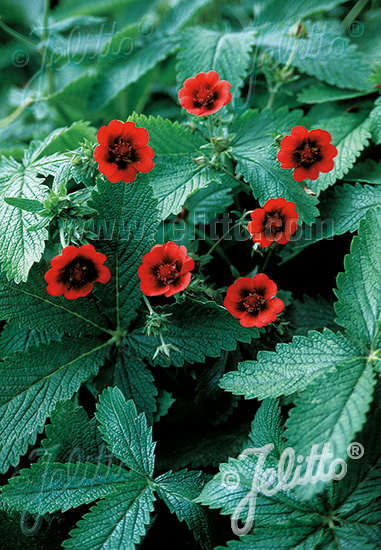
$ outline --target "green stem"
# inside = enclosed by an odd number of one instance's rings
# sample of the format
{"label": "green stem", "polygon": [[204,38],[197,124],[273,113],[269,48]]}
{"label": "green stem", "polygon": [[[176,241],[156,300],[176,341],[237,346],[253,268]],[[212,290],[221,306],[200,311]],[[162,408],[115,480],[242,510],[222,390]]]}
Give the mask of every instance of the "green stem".
{"label": "green stem", "polygon": [[155,313],[149,301],[145,295],[143,293],[143,299],[149,311],[150,315],[153,315]]}
{"label": "green stem", "polygon": [[264,272],[272,255],[274,249],[270,248],[267,253],[267,255],[264,263],[262,268],[262,272]]}
{"label": "green stem", "polygon": [[24,104],[21,105],[16,108],[11,114],[4,118],[0,120],[0,128],[5,126],[16,120],[25,110],[33,101],[31,98],[27,98],[27,99]]}
{"label": "green stem", "polygon": [[236,180],[243,188],[244,190],[250,194],[251,194],[252,191],[250,185],[245,182],[239,177],[234,174],[224,167],[221,167],[222,171],[224,172],[232,178]]}
{"label": "green stem", "polygon": [[292,49],[284,67],[282,69],[280,73],[281,80],[274,86],[269,86],[269,98],[267,103],[266,108],[272,108],[277,94],[283,85],[284,83],[283,77],[284,77],[291,65],[296,55],[298,49],[299,43],[299,38],[295,36],[295,41]]}
{"label": "green stem", "polygon": [[[207,243],[212,247],[214,246],[214,242],[208,235],[204,234],[196,227],[195,228],[195,229],[199,238],[204,238]],[[217,252],[222,259],[230,266],[231,264],[230,260],[224,252],[223,250],[219,249],[218,248]]]}
{"label": "green stem", "polygon": [[342,24],[345,30],[349,29],[352,23],[364,8],[368,2],[368,0],[358,0],[358,1],[349,12],[344,19],[343,18]]}
{"label": "green stem", "polygon": [[10,27],[3,22],[0,16],[0,28],[2,28],[7,34],[31,47],[34,49],[38,48],[37,47],[37,43],[36,43]]}
{"label": "green stem", "polygon": [[[48,50],[47,39],[48,41],[48,19],[50,7],[50,0],[45,0],[44,8],[43,31],[43,41],[44,43],[42,51],[42,55],[43,63],[46,63],[46,59]],[[54,93],[54,88],[53,75],[52,71],[50,67],[46,66],[45,70],[48,78],[48,90],[50,96]]]}

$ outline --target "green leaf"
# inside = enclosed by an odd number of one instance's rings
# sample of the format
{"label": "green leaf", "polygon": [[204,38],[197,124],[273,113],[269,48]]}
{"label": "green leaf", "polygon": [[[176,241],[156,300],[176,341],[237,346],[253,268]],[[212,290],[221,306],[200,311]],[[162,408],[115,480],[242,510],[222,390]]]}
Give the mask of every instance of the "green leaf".
{"label": "green leaf", "polygon": [[289,170],[281,169],[276,157],[276,148],[271,146],[274,140],[268,134],[275,132],[290,132],[293,126],[302,122],[302,112],[297,110],[290,112],[285,109],[281,109],[275,112],[266,109],[261,112],[254,110],[249,110],[235,120],[233,130],[237,135],[232,143],[233,154],[237,161],[236,171],[241,173],[250,184],[253,190],[254,195],[259,201],[262,206],[268,199],[276,197],[282,197],[289,201],[294,202],[301,221],[312,222],[318,214],[316,198],[306,194],[301,184],[294,180]]}
{"label": "green leaf", "polygon": [[68,300],[63,297],[53,297],[48,294],[46,289],[47,285],[43,278],[48,267],[43,265],[32,267],[27,283],[17,284],[13,282],[8,282],[4,274],[0,274],[0,319],[15,322],[23,329],[34,329],[51,333],[84,334],[90,334],[101,331],[109,332],[97,323],[107,324],[92,299],[84,297],[79,300]]}
{"label": "green leaf", "polygon": [[0,443],[5,444],[29,436],[42,428],[46,419],[50,414],[59,400],[69,398],[78,390],[82,382],[98,371],[99,366],[103,364],[106,356],[108,343],[93,339],[78,338],[74,341],[65,338],[60,342],[51,342],[47,344],[41,344],[37,347],[29,348],[27,352],[17,352],[0,364]]}
{"label": "green leaf", "polygon": [[145,534],[147,525],[150,520],[150,514],[153,510],[153,503],[155,499],[152,487],[147,484],[147,480],[131,472],[129,478],[121,487],[109,493],[93,507],[79,522],[76,529],[70,532],[71,537],[62,544],[63,548],[70,550],[102,550],[106,548],[110,550],[133,550]]}
{"label": "green leaf", "polygon": [[315,84],[308,88],[303,88],[301,92],[298,93],[297,98],[299,102],[310,104],[319,104],[334,101],[338,101],[350,99],[365,96],[366,92],[360,92],[352,90],[345,90],[322,84]]}
{"label": "green leaf", "polygon": [[[0,357],[5,358],[17,351],[26,351],[29,346],[38,345],[41,343],[48,343],[52,335],[32,329],[22,329],[15,323],[8,323],[2,330],[0,336]],[[58,334],[52,339],[59,340]]]}
{"label": "green leaf", "polygon": [[34,232],[28,231],[42,219],[37,214],[23,211],[4,201],[4,197],[11,198],[19,198],[42,202],[47,198],[47,187],[41,183],[41,179],[37,178],[38,174],[48,175],[51,171],[49,163],[54,164],[55,156],[44,158],[39,162],[19,164],[11,158],[8,160],[3,158],[0,168],[1,172],[0,179],[0,232],[2,236],[0,244],[0,262],[2,271],[6,273],[9,279],[13,279],[17,282],[26,281],[30,269],[33,263],[39,261],[45,248],[45,241],[48,237],[48,230],[44,227]]}
{"label": "green leaf", "polygon": [[239,186],[236,180],[225,174],[221,175],[221,183],[213,181],[205,188],[197,190],[188,197],[185,206],[189,213],[188,218],[192,224],[208,224],[211,220],[215,218],[220,214],[224,213],[233,202],[233,195]]}
{"label": "green leaf", "polygon": [[[318,444],[320,451],[325,444],[329,444],[329,451],[332,455],[333,460],[338,458],[345,459],[347,454],[347,449],[354,439],[355,434],[361,430],[372,399],[373,387],[375,383],[375,378],[371,365],[364,359],[359,358],[342,365],[338,365],[335,372],[330,372],[316,380],[309,386],[295,402],[295,407],[290,411],[285,434],[289,446],[293,448],[296,456],[308,456],[313,446]],[[320,485],[316,484],[302,489],[305,496],[315,493],[320,489]],[[326,463],[328,468],[331,458]]]}
{"label": "green leaf", "polygon": [[50,417],[51,424],[47,425],[45,429],[46,439],[42,440],[42,445],[45,451],[44,461],[64,463],[76,461],[97,463],[105,461],[102,445],[105,446],[100,435],[95,417],[90,420],[86,412],[82,407],[75,406],[71,401],[67,400],[58,402]]}
{"label": "green leaf", "polygon": [[[276,62],[285,66],[296,46],[296,52],[291,61],[291,65],[295,67],[301,72],[315,77],[319,80],[331,85],[346,89],[351,89],[370,92],[371,86],[369,79],[371,72],[371,66],[366,57],[361,54],[348,38],[343,36],[343,30],[339,21],[331,19],[313,22],[309,21],[305,22],[308,34],[307,38],[296,38],[289,35],[290,26],[281,21],[276,25],[272,24],[268,30],[258,37],[257,44],[273,55]],[[356,71],[352,71],[354,66],[358,67]]]}
{"label": "green leaf", "polygon": [[302,525],[296,524],[289,526],[282,526],[272,525],[271,528],[256,528],[253,534],[241,537],[239,541],[231,541],[226,548],[219,547],[215,550],[254,550],[272,550],[275,548],[278,550],[311,550],[315,548],[321,537],[323,531],[321,526],[311,525]]}
{"label": "green leaf", "polygon": [[313,0],[290,0],[285,4],[281,4],[276,0],[265,0],[261,6],[256,23],[258,25],[269,23],[289,21],[290,24],[307,17],[317,12],[334,10],[333,9],[337,6],[347,1],[345,0],[323,0],[318,4]]}
{"label": "green leaf", "polygon": [[128,56],[127,60],[122,58],[118,60],[114,60],[101,74],[100,79],[94,87],[90,100],[90,111],[98,111],[107,106],[109,102],[117,97],[121,91],[130,85],[136,82],[149,71],[150,71],[160,62],[164,60],[177,49],[178,45],[176,37],[162,37],[162,38],[146,42],[145,47],[137,49]]}
{"label": "green leaf", "polygon": [[287,312],[287,318],[290,322],[295,334],[306,335],[309,330],[321,330],[326,327],[333,331],[338,329],[334,322],[335,314],[332,303],[319,296],[316,299],[308,296],[303,296],[303,302],[294,299],[291,306]]}
{"label": "green leaf", "polygon": [[157,312],[171,315],[169,319],[168,332],[164,332],[165,343],[173,346],[178,349],[172,349],[170,358],[160,354],[153,358],[161,342],[159,337],[151,336],[149,337],[141,333],[136,333],[128,337],[129,344],[141,358],[163,366],[168,366],[172,364],[179,367],[184,365],[184,362],[192,363],[205,361],[205,356],[212,357],[219,357],[222,350],[233,351],[237,345],[237,341],[248,343],[259,335],[257,329],[242,327],[238,321],[225,309],[214,302],[203,303],[189,300],[172,306],[166,306],[162,308],[156,308]]}
{"label": "green leaf", "polygon": [[279,459],[284,446],[283,433],[283,421],[281,415],[281,411],[278,400],[269,398],[264,400],[259,408],[251,425],[251,429],[246,447],[260,448],[271,443],[275,446],[270,455],[278,459]]}
{"label": "green leaf", "polygon": [[229,81],[231,85],[231,91],[233,98],[238,98],[238,90],[242,86],[246,76],[249,71],[251,58],[250,53],[254,43],[255,32],[251,29],[235,32],[221,32],[198,26],[185,30],[182,34],[178,56],[177,73],[177,80],[180,86],[188,77],[192,77],[199,73],[214,70],[219,74],[220,78]]}
{"label": "green leaf", "polygon": [[36,160],[42,157],[52,155],[57,152],[71,151],[77,149],[84,138],[94,143],[96,136],[96,131],[94,127],[89,126],[89,122],[79,121],[73,123],[70,127],[63,127],[55,130],[39,145],[34,153],[34,159]]}
{"label": "green leaf", "polygon": [[[10,467],[17,467],[20,461],[20,457],[24,456],[27,452],[30,445],[35,445],[39,430],[41,433],[42,429],[41,428],[33,433],[20,438],[13,438],[8,441],[0,442],[0,473],[4,474],[8,471]],[[32,456],[34,459],[34,453],[32,452]]]}
{"label": "green leaf", "polygon": [[101,299],[103,311],[107,312],[117,326],[126,329],[131,321],[136,317],[136,310],[140,303],[142,295],[137,271],[144,254],[150,251],[155,242],[155,234],[159,224],[156,211],[156,202],[153,198],[151,188],[147,185],[146,178],[138,178],[135,182],[127,184],[121,182],[114,184],[103,180],[98,182],[98,192],[94,192],[91,206],[97,210],[97,217],[93,220],[94,226],[93,230],[97,235],[97,240],[93,242],[97,250],[107,255],[107,265],[111,272],[112,277],[109,284],[97,289],[97,296]]}
{"label": "green leaf", "polygon": [[368,185],[361,186],[360,184],[352,185],[345,184],[342,186],[335,185],[332,189],[327,190],[321,197],[320,210],[321,215],[317,222],[310,227],[303,226],[300,234],[295,240],[291,239],[290,243],[280,251],[279,255],[286,261],[294,257],[308,246],[323,239],[331,239],[335,235],[340,235],[348,231],[352,232],[357,231],[361,220],[365,217],[368,211],[373,208],[381,205],[381,188]]}
{"label": "green leaf", "polygon": [[117,388],[109,388],[102,393],[96,415],[100,425],[100,429],[102,436],[115,456],[121,460],[130,468],[134,471],[144,476],[152,477],[154,466],[154,452],[155,444],[152,443],[152,428],[148,427],[146,419],[143,413],[138,415],[134,404],[132,400],[126,401],[121,391]]}
{"label": "green leaf", "polygon": [[374,184],[381,184],[381,162],[377,162],[371,159],[367,159],[364,163],[357,162],[351,171],[347,174],[345,178],[347,181],[362,182]]}
{"label": "green leaf", "polygon": [[275,352],[261,351],[258,355],[257,361],[245,361],[239,365],[239,371],[226,373],[219,384],[222,388],[238,395],[243,395],[248,399],[254,398],[263,399],[267,397],[277,397],[281,395],[289,395],[296,391],[302,391],[316,379],[320,379],[321,375],[328,371],[333,372],[347,364],[352,364],[355,358],[361,355],[361,349],[355,344],[350,342],[340,333],[333,333],[326,328],[322,333],[311,331],[307,337],[295,336],[291,344],[278,344]]}
{"label": "green leaf", "polygon": [[365,147],[369,146],[369,140],[371,136],[370,129],[370,118],[363,120],[364,116],[363,113],[348,113],[335,117],[328,118],[319,122],[318,126],[329,132],[332,137],[332,142],[336,147],[338,151],[338,155],[334,158],[334,168],[329,172],[325,174],[320,174],[317,180],[307,183],[311,190],[318,194],[325,189],[335,183],[337,179],[342,179],[345,174],[351,169]]}
{"label": "green leaf", "polygon": [[[231,459],[227,462],[219,465],[220,472],[213,477],[205,486],[201,495],[195,500],[213,509],[220,508],[220,514],[232,516],[243,521],[250,520],[248,500],[255,489],[255,484],[259,475],[257,470],[258,456],[241,454],[237,459]],[[276,523],[283,525],[302,518],[309,522],[314,520],[312,507],[305,503],[298,502],[292,494],[280,490],[271,496],[258,492],[256,501],[255,514],[255,527]],[[268,457],[264,468],[277,467],[277,461]]]}
{"label": "green leaf", "polygon": [[150,424],[152,424],[153,416],[156,411],[156,397],[158,393],[154,381],[154,377],[143,361],[128,347],[123,347],[116,361],[114,377],[115,384],[121,391],[127,400],[132,399],[136,406],[138,412],[144,412]]}
{"label": "green leaf", "polygon": [[155,479],[158,495],[162,498],[168,507],[172,514],[174,512],[180,521],[185,521],[192,531],[197,542],[198,540],[202,549],[212,549],[211,530],[211,524],[208,511],[193,501],[200,495],[206,481],[206,476],[202,476],[200,472],[196,472],[184,470],[175,473],[169,472]]}
{"label": "green leaf", "polygon": [[372,111],[370,115],[370,126],[372,137],[373,142],[378,145],[381,144],[381,129],[380,131],[381,125],[381,96],[375,102],[375,107]]}
{"label": "green leaf", "polygon": [[354,238],[352,242],[350,255],[346,256],[344,261],[345,273],[340,273],[337,278],[338,289],[336,293],[338,301],[335,305],[335,309],[338,316],[337,323],[345,328],[348,334],[359,342],[367,355],[372,351],[381,348],[380,328],[379,324],[381,307],[381,208],[368,211],[366,218],[360,224],[359,235]]}
{"label": "green leaf", "polygon": [[36,200],[20,198],[6,198],[5,196],[4,201],[9,205],[18,208],[22,210],[34,213],[41,211],[43,208],[43,204]]}
{"label": "green leaf", "polygon": [[171,393],[165,390],[159,390],[157,400],[157,411],[154,418],[154,422],[159,422],[161,418],[167,415],[171,406],[175,403],[176,399],[172,397]]}
{"label": "green leaf", "polygon": [[207,167],[198,167],[192,159],[200,156],[200,148],[207,142],[197,134],[182,126],[167,119],[157,117],[134,114],[128,119],[148,130],[150,137],[149,145],[153,148],[155,155],[154,159],[155,167],[150,176],[150,184],[152,185],[154,197],[158,200],[158,208],[160,219],[165,219],[171,214],[179,214],[189,195],[198,189],[207,187],[210,182],[220,181],[220,175],[215,171]]}
{"label": "green leaf", "polygon": [[40,514],[50,513],[60,510],[64,512],[70,509],[93,501],[106,495],[123,484],[125,486],[131,478],[135,479],[135,475],[116,466],[108,467],[102,464],[80,463],[63,464],[57,463],[40,463],[31,465],[30,469],[21,470],[20,475],[11,479],[8,485],[3,488],[2,497],[5,502],[17,510]]}

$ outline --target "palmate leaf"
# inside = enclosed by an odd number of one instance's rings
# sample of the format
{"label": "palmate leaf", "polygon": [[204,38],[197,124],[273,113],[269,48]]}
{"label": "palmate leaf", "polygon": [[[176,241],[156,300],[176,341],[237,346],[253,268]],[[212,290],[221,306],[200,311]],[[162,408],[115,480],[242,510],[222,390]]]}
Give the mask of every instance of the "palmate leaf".
{"label": "palmate leaf", "polygon": [[300,234],[297,239],[293,240],[282,249],[279,254],[284,261],[290,260],[308,246],[323,239],[331,238],[335,235],[341,235],[348,231],[352,232],[357,231],[361,220],[364,218],[369,210],[375,207],[381,206],[381,187],[377,186],[363,185],[358,184],[354,185],[345,184],[342,186],[335,185],[332,189],[327,190],[321,197],[320,210],[320,219],[310,227],[303,226],[301,236]]}
{"label": "palmate leaf", "polygon": [[70,532],[71,538],[65,541],[62,546],[68,550],[102,550],[106,548],[110,550],[118,550],[122,548],[126,550],[133,550],[140,541],[141,537],[145,535],[146,527],[150,520],[150,514],[153,510],[153,503],[155,499],[152,487],[140,476],[130,473],[128,482],[114,491],[108,494],[101,500],[78,522],[77,528]]}
{"label": "palmate leaf", "polygon": [[29,437],[42,429],[46,419],[50,414],[59,400],[71,397],[79,388],[82,382],[98,371],[99,366],[104,363],[108,350],[109,343],[94,339],[77,338],[76,342],[65,338],[60,342],[51,342],[47,344],[41,344],[37,347],[29,348],[27,352],[17,352],[0,364],[0,444],[8,446],[11,441],[17,441]]}
{"label": "palmate leaf", "polygon": [[93,241],[97,250],[107,255],[107,265],[111,272],[112,277],[109,284],[97,289],[97,296],[101,299],[103,311],[107,312],[116,325],[125,329],[134,318],[142,296],[139,285],[138,268],[145,253],[149,252],[155,242],[155,236],[159,223],[157,219],[156,202],[152,195],[152,191],[145,178],[138,178],[135,182],[126,184],[121,182],[117,186],[107,181],[99,181],[97,186],[98,192],[94,192],[91,205],[97,210],[97,217],[93,219],[94,225],[93,230],[97,235],[97,240]]}
{"label": "palmate leaf", "polygon": [[93,334],[101,331],[108,333],[105,320],[93,301],[88,298],[83,298],[79,301],[75,300],[68,301],[63,297],[52,297],[46,292],[47,285],[44,279],[45,272],[49,269],[47,265],[43,263],[31,269],[27,282],[18,284],[7,280],[4,274],[0,274],[0,319],[16,323],[23,329],[35,329],[41,331],[46,331],[51,334],[61,333],[74,334]]}
{"label": "palmate leaf", "polygon": [[97,423],[95,418],[89,419],[88,415],[82,407],[76,406],[69,400],[58,402],[50,418],[51,424],[47,425],[45,429],[46,438],[41,442],[46,454],[41,458],[44,461],[64,463],[71,462],[91,462],[95,463],[104,462],[107,457],[107,452],[105,452],[105,446],[99,432]]}
{"label": "palmate leaf", "polygon": [[366,217],[360,224],[359,235],[354,238],[352,242],[350,255],[346,256],[344,263],[345,267],[345,273],[339,273],[337,280],[338,289],[336,293],[338,301],[335,305],[335,309],[338,316],[337,323],[344,327],[350,336],[358,340],[366,355],[381,348],[380,316],[381,312],[381,208],[369,210]]}
{"label": "palmate leaf", "polygon": [[154,197],[158,200],[158,208],[160,219],[165,219],[171,214],[179,214],[188,196],[199,188],[207,187],[211,181],[220,181],[220,175],[213,169],[206,167],[198,167],[192,159],[199,157],[200,153],[199,148],[208,143],[197,134],[192,132],[187,128],[164,118],[133,114],[129,119],[138,126],[142,126],[148,130],[150,137],[149,144],[155,152],[155,167],[150,176],[150,184],[152,185]]}
{"label": "palmate leaf", "polygon": [[148,427],[146,419],[143,413],[138,415],[134,404],[131,400],[126,401],[121,391],[117,388],[109,388],[102,393],[96,415],[100,425],[100,429],[102,436],[108,445],[110,450],[131,469],[138,474],[145,476],[152,477],[154,466],[154,451],[155,445],[152,441],[152,428]]}
{"label": "palmate leaf", "polygon": [[254,43],[255,32],[251,29],[236,32],[232,31],[225,31],[221,32],[201,27],[193,27],[184,31],[181,37],[177,68],[177,80],[180,87],[187,78],[195,76],[200,72],[207,72],[213,69],[219,74],[220,78],[229,81],[231,85],[231,91],[233,98],[237,98],[237,93],[250,69],[250,52]]}
{"label": "palmate leaf", "polygon": [[233,131],[238,135],[232,142],[233,154],[237,161],[236,171],[241,173],[250,184],[253,190],[254,195],[259,201],[262,206],[269,198],[282,197],[295,203],[296,210],[299,214],[299,219],[311,223],[318,214],[316,198],[305,193],[302,185],[294,180],[290,170],[281,169],[279,163],[276,159],[276,149],[272,147],[273,139],[268,134],[279,131],[289,133],[292,127],[303,122],[303,113],[297,109],[289,113],[286,109],[281,109],[275,112],[268,110],[259,111],[255,110],[249,110],[235,120]]}
{"label": "palmate leaf", "polygon": [[346,114],[322,120],[316,125],[331,133],[332,139],[332,143],[336,146],[338,153],[334,160],[334,168],[329,172],[325,174],[320,174],[317,180],[309,182],[309,188],[317,194],[324,190],[335,183],[337,179],[342,179],[345,174],[351,169],[365,147],[369,145],[369,141],[371,137],[370,128],[370,118],[364,119],[363,113],[346,113]]}
{"label": "palmate leaf", "polygon": [[[332,19],[324,21],[305,22],[308,34],[308,38],[296,38],[289,35],[290,25],[281,21],[276,25],[271,25],[257,38],[256,43],[267,52],[272,54],[276,62],[285,66],[296,43],[296,52],[291,61],[292,66],[296,67],[301,72],[315,77],[319,80],[331,85],[346,89],[352,89],[362,91],[369,91],[373,88],[368,79],[371,73],[371,65],[368,61],[347,38],[343,36],[343,30],[339,21]],[[357,66],[357,70],[353,72],[353,66]]]}
{"label": "palmate leaf", "polygon": [[170,358],[160,354],[153,358],[161,342],[159,337],[151,336],[149,337],[142,333],[136,333],[128,337],[129,343],[137,355],[152,362],[164,366],[183,366],[185,361],[190,363],[205,362],[205,356],[212,357],[220,357],[221,350],[230,351],[235,349],[238,341],[250,343],[252,338],[257,338],[259,334],[257,329],[243,327],[222,307],[213,302],[203,303],[189,300],[182,303],[157,309],[159,313],[170,314],[169,320],[168,331],[164,331],[164,342],[175,347],[171,349]]}
{"label": "palmate leaf", "polygon": [[200,495],[206,481],[206,476],[202,476],[200,472],[183,470],[175,473],[169,472],[155,479],[155,481],[158,485],[157,490],[158,494],[164,501],[168,507],[172,514],[174,512],[180,521],[185,521],[189,527],[193,532],[195,539],[200,542],[201,548],[208,549],[212,547],[212,540],[211,536],[212,528],[208,511],[193,501]]}

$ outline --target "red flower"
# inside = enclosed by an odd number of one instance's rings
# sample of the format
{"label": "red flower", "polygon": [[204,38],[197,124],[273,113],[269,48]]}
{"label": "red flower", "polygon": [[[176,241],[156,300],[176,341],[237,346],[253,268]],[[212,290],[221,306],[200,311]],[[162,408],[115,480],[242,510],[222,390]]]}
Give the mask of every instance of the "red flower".
{"label": "red flower", "polygon": [[98,168],[101,173],[105,175],[110,182],[114,183],[121,181],[128,183],[134,181],[138,171],[145,173],[151,171],[154,167],[154,163],[152,159],[154,155],[153,149],[147,145],[149,138],[148,132],[145,128],[139,127],[133,122],[121,122],[117,120],[112,120],[107,126],[103,126],[98,130],[97,137],[99,144],[94,151],[94,158],[98,164]]}
{"label": "red flower", "polygon": [[296,232],[297,228],[298,213],[295,210],[295,205],[292,201],[287,201],[283,198],[269,199],[265,204],[263,208],[257,208],[251,214],[251,222],[249,222],[247,228],[252,235],[253,241],[259,243],[261,247],[266,247],[270,245],[275,241],[282,245],[287,243],[290,239],[292,234]]}
{"label": "red flower", "polygon": [[229,286],[224,302],[225,306],[232,315],[240,320],[240,324],[245,327],[255,327],[260,328],[272,322],[276,321],[277,315],[282,312],[284,308],[284,304],[281,299],[272,297],[277,293],[277,285],[264,274],[260,273],[251,278],[245,277],[238,279],[233,285]]}
{"label": "red flower", "polygon": [[220,80],[218,73],[213,70],[206,73],[200,72],[194,77],[185,80],[183,88],[179,90],[178,95],[181,106],[185,108],[188,113],[200,116],[205,116],[216,112],[231,101],[232,97],[229,91],[230,87],[230,83],[224,80]]}
{"label": "red flower", "polygon": [[320,172],[326,173],[332,170],[334,165],[333,159],[337,154],[337,150],[335,146],[331,144],[331,135],[327,131],[320,129],[316,129],[309,131],[303,126],[295,126],[291,131],[291,135],[283,138],[281,142],[281,147],[277,155],[277,159],[281,164],[281,168],[287,169],[291,168],[295,168],[293,174],[294,179],[299,182],[307,178],[313,180],[318,178]]}
{"label": "red flower", "polygon": [[155,245],[150,252],[143,256],[142,264],[137,271],[141,282],[140,286],[143,293],[148,296],[153,296],[164,295],[169,297],[185,289],[189,284],[191,277],[190,271],[194,270],[195,264],[193,259],[187,256],[187,248],[184,246],[180,246],[173,242],[169,242],[163,245]]}
{"label": "red flower", "polygon": [[109,269],[103,265],[106,260],[106,255],[97,252],[92,244],[88,244],[78,248],[74,246],[67,246],[62,250],[62,254],[55,257],[51,260],[51,269],[46,272],[45,276],[45,280],[48,284],[47,290],[50,295],[55,296],[59,296],[63,294],[66,299],[74,299],[88,295],[93,290],[93,282],[107,283],[110,279],[111,275]]}

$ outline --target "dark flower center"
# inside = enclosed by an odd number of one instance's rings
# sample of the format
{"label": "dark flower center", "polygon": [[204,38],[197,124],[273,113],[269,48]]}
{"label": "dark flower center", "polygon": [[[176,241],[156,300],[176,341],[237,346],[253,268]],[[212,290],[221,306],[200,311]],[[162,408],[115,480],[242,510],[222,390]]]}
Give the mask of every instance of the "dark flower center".
{"label": "dark flower center", "polygon": [[265,227],[265,233],[274,235],[279,232],[283,231],[284,224],[283,219],[278,216],[280,215],[275,213],[275,214],[268,215],[266,220]]}
{"label": "dark flower center", "polygon": [[304,165],[310,165],[321,159],[320,158],[320,152],[319,147],[316,147],[314,143],[310,143],[307,139],[298,150],[295,154],[297,160],[299,164]]}
{"label": "dark flower center", "polygon": [[196,92],[195,97],[195,106],[199,107],[203,106],[210,107],[214,102],[216,98],[216,93],[211,90],[205,87],[202,87]]}
{"label": "dark flower center", "polygon": [[247,312],[250,313],[259,312],[266,301],[263,297],[255,292],[251,292],[246,298],[243,302],[243,304]]}
{"label": "dark flower center", "polygon": [[114,141],[113,145],[108,148],[112,157],[112,161],[116,163],[120,169],[124,168],[129,164],[134,161],[134,151],[131,145],[126,141],[121,138]]}
{"label": "dark flower center", "polygon": [[178,278],[180,274],[178,270],[177,264],[176,260],[175,262],[160,265],[157,270],[157,275],[160,280],[164,283],[166,284],[170,284],[172,283]]}
{"label": "dark flower center", "polygon": [[89,282],[93,281],[98,277],[98,273],[94,265],[90,260],[83,258],[77,257],[64,268],[61,279],[69,288],[73,288],[78,289],[82,287]]}

